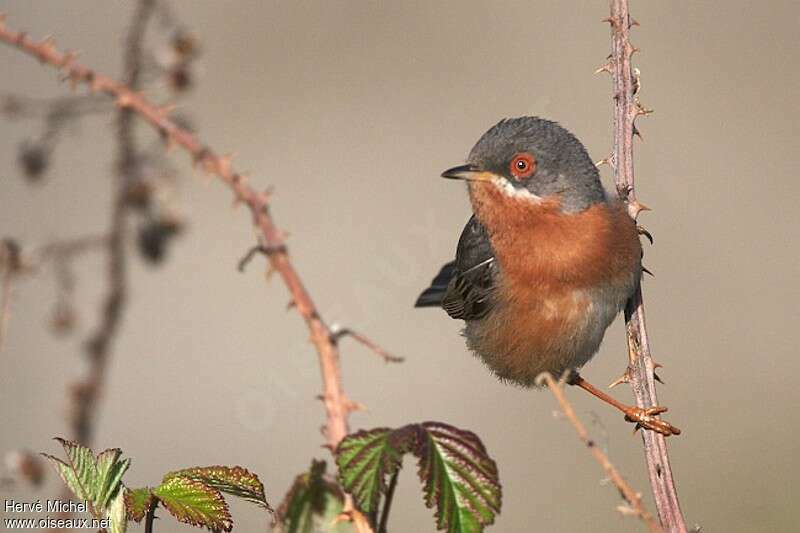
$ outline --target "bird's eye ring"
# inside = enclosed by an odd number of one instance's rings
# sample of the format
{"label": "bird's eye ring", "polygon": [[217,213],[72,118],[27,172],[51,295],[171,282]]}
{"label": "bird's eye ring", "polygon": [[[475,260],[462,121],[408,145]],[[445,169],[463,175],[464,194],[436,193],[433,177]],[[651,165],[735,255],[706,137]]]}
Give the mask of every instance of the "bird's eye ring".
{"label": "bird's eye ring", "polygon": [[534,172],[536,168],[536,159],[529,153],[520,153],[515,155],[510,164],[510,170],[511,174],[515,179],[520,180],[530,177]]}

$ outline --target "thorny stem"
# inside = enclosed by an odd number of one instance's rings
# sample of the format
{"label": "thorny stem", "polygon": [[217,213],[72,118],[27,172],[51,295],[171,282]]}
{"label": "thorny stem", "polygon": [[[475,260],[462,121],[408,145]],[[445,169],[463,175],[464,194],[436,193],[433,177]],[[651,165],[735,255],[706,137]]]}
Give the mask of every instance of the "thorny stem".
{"label": "thorny stem", "polygon": [[[627,0],[610,0],[610,19],[612,42],[612,53],[608,67],[612,74],[614,97],[614,144],[611,159],[618,195],[627,202],[629,212],[634,219],[643,206],[637,201],[634,189],[633,138],[636,132],[634,119],[647,113],[638,102],[636,82],[630,59],[637,50],[630,44],[629,35],[633,22],[629,14]],[[626,376],[632,387],[638,406],[644,408],[657,405],[654,371],[654,363],[651,356],[645,324],[645,317],[641,287],[627,304],[625,311],[630,363]],[[668,531],[685,532],[686,528],[675,488],[664,436],[653,431],[642,430],[642,437],[651,486],[660,522]]]}
{"label": "thorny stem", "polygon": [[62,71],[73,85],[84,83],[94,92],[101,92],[114,97],[119,107],[130,109],[158,130],[169,144],[180,146],[192,156],[194,162],[207,172],[218,176],[233,192],[236,202],[246,205],[251,212],[253,224],[260,234],[261,246],[276,252],[266,255],[272,269],[279,273],[292,296],[294,305],[305,321],[310,333],[311,341],[318,353],[323,385],[323,400],[327,417],[325,432],[328,446],[333,450],[348,432],[348,416],[354,404],[347,399],[342,387],[338,349],[331,337],[331,330],[322,319],[289,258],[285,243],[285,235],[274,223],[269,208],[269,195],[258,191],[249,184],[247,177],[234,171],[229,156],[218,155],[199,141],[192,133],[181,127],[168,117],[168,112],[152,104],[141,95],[125,85],[77,63],[74,53],[59,53],[51,39],[36,43],[24,33],[8,30],[0,18],[0,40],[13,46]]}
{"label": "thorny stem", "polygon": [[546,373],[537,378],[537,382],[544,382],[558,402],[562,411],[573,427],[581,440],[589,449],[595,459],[603,469],[610,480],[619,491],[622,497],[630,507],[624,511],[638,516],[648,527],[651,532],[659,532],[663,531],[652,514],[646,510],[641,500],[641,494],[634,490],[622,476],[606,455],[589,436],[588,432],[575,413],[571,405],[567,400],[559,383],[555,381],[550,374]]}

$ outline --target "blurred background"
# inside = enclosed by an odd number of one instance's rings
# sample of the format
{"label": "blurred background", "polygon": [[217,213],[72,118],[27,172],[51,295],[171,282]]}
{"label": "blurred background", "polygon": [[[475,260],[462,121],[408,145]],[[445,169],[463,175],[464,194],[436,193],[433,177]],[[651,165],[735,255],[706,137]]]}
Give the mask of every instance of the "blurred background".
{"label": "blurred background", "polygon": [[[502,513],[490,531],[641,531],[641,524],[614,511],[620,497],[563,419],[555,417],[552,395],[499,384],[463,346],[459,323],[434,310],[414,310],[411,304],[443,263],[451,258],[470,208],[462,185],[437,178],[441,171],[462,161],[480,135],[502,117],[535,114],[558,121],[582,139],[594,159],[606,157],[611,147],[611,87],[608,75],[593,75],[610,50],[607,2],[351,2],[172,1],[173,12],[201,41],[194,89],[178,110],[190,116],[202,139],[219,151],[236,151],[235,163],[259,186],[275,185],[274,218],[290,235],[291,256],[326,320],[355,328],[407,361],[390,366],[351,340],[342,340],[343,377],[348,395],[369,408],[352,416],[352,430],[437,419],[477,432],[498,464],[504,493]],[[639,218],[656,239],[645,247],[645,263],[656,275],[644,280],[650,338],[663,380],[658,397],[683,435],[669,440],[676,482],[687,521],[712,532],[795,531],[798,496],[799,359],[791,339],[798,320],[798,144],[796,136],[800,6],[791,0],[759,4],[739,2],[632,2],[637,67],[642,71],[641,101],[656,112],[638,123],[645,140],[636,144],[637,187],[640,199],[654,209]],[[239,464],[258,472],[274,505],[314,457],[330,460],[319,431],[324,420],[317,358],[301,318],[285,309],[289,294],[277,278],[265,285],[261,258],[240,275],[235,264],[255,241],[246,209],[233,210],[228,190],[192,170],[186,156],[177,152],[171,158],[180,174],[169,200],[188,224],[161,267],[142,263],[131,245],[129,302],[114,347],[96,429],[95,448],[118,446],[135,461],[125,480],[130,487],[157,483],[166,470],[203,464]],[[67,385],[86,371],[81,345],[96,324],[106,281],[102,254],[88,254],[75,262],[77,330],[63,340],[48,329],[56,291],[51,275],[28,277],[15,284],[7,338],[0,354],[0,450],[58,451],[51,437],[66,434]],[[29,184],[16,162],[20,143],[41,131],[41,121],[0,119],[0,233],[28,246],[106,231],[114,173],[113,113],[87,116],[61,140],[40,183]],[[78,50],[84,63],[117,77],[133,2],[3,0],[9,26]],[[580,416],[631,484],[650,498],[640,439],[617,413],[575,390],[567,391]],[[7,47],[0,47],[0,93],[47,97],[68,94],[54,71]],[[407,457],[390,523],[393,531],[434,531],[432,512],[424,507],[413,461]],[[623,329],[618,321],[583,375],[600,385],[614,380],[627,364]],[[22,485],[3,488],[3,498],[43,499],[62,490],[52,474],[38,491]],[[233,504],[238,531],[262,531],[264,515],[249,504]],[[159,532],[191,530],[165,518],[157,526]],[[623,385],[613,393],[628,402],[632,393]],[[142,127],[143,146],[157,138]]]}

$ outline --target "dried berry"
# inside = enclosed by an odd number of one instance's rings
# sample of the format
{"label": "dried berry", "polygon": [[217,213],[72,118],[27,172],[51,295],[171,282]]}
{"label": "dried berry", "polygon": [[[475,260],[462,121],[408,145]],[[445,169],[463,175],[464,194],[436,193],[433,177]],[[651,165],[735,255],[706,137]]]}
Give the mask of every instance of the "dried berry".
{"label": "dried berry", "polygon": [[171,88],[176,92],[183,92],[192,88],[193,82],[193,77],[189,63],[182,62],[175,65],[169,72],[169,83]]}
{"label": "dried berry", "polygon": [[0,265],[12,272],[19,271],[22,267],[21,247],[18,242],[10,238],[5,238],[0,243]]}
{"label": "dried berry", "polygon": [[58,302],[54,308],[50,323],[51,328],[54,333],[58,335],[65,335],[73,330],[77,322],[77,314],[73,306],[67,302]]}
{"label": "dried berry", "polygon": [[164,260],[168,244],[172,238],[178,234],[182,228],[182,223],[175,218],[165,217],[148,221],[139,228],[138,237],[138,243],[139,251],[146,260],[154,264],[159,264]]}
{"label": "dried berry", "polygon": [[29,483],[35,486],[40,486],[44,480],[45,474],[45,470],[40,456],[28,450],[13,450],[6,453],[5,458],[5,464],[8,469],[16,479]]}
{"label": "dried berry", "polygon": [[136,210],[145,211],[150,205],[153,194],[153,187],[149,182],[142,180],[136,180],[127,187],[125,193],[125,201],[127,205]]}
{"label": "dried berry", "polygon": [[199,41],[195,35],[184,30],[179,30],[173,35],[172,44],[173,49],[180,57],[187,58],[191,58],[195,56],[199,53]]}
{"label": "dried berry", "polygon": [[29,181],[34,182],[39,180],[48,166],[49,162],[49,150],[44,144],[38,141],[29,141],[21,142],[18,152],[18,162],[22,169],[25,176]]}

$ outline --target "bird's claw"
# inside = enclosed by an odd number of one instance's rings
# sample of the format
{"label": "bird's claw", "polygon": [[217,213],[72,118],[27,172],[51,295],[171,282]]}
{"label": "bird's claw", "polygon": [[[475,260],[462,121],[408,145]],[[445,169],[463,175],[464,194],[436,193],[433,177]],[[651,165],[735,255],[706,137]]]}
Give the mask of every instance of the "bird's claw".
{"label": "bird's claw", "polygon": [[652,235],[647,229],[640,225],[637,225],[637,231],[639,235],[644,235],[650,243],[652,246],[654,243],[654,239]]}
{"label": "bird's claw", "polygon": [[632,407],[625,412],[625,420],[636,424],[635,431],[641,428],[652,430],[665,436],[679,435],[682,431],[666,421],[656,417],[669,409],[661,406],[655,406],[646,408]]}

